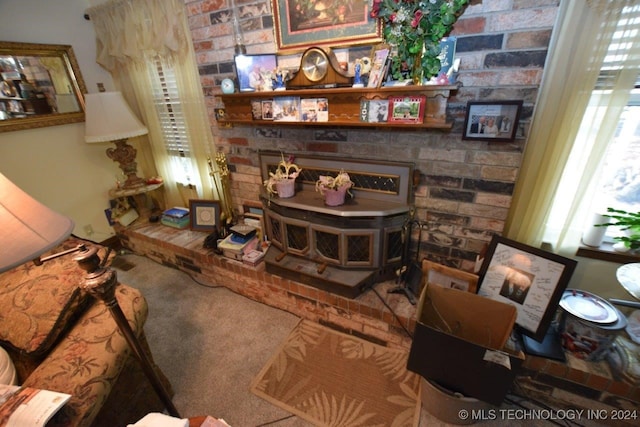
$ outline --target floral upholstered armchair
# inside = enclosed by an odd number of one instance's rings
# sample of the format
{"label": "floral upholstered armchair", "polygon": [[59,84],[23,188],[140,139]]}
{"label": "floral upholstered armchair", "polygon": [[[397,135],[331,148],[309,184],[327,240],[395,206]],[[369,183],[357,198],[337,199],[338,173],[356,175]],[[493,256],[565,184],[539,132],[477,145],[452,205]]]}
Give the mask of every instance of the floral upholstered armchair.
{"label": "floral upholstered armchair", "polygon": [[[67,393],[73,396],[46,426],[90,426],[125,425],[154,410],[162,410],[162,404],[157,400],[147,407],[133,403],[131,393],[111,393],[118,384],[134,378],[140,382],[132,387],[139,389],[147,386],[144,376],[131,374],[139,367],[104,303],[95,300],[78,287],[85,273],[77,265],[72,256],[62,256],[38,266],[30,262],[0,274],[0,344],[7,352],[14,363],[20,385]],[[143,328],[148,312],[147,304],[140,291],[120,283],[116,291],[118,301],[133,330],[148,351]],[[75,247],[81,242],[89,246],[93,243],[74,238],[70,238],[51,253]],[[130,419],[114,421],[115,417],[127,413],[130,408],[133,412],[129,413]],[[109,252],[101,246],[98,253],[103,257]],[[155,395],[148,386],[147,395]],[[158,369],[161,378],[165,378]]]}

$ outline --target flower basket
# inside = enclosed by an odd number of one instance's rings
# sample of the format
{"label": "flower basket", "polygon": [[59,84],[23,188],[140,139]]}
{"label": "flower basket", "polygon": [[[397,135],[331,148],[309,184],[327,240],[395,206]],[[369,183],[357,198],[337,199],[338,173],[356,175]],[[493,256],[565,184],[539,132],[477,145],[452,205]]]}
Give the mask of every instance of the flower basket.
{"label": "flower basket", "polygon": [[328,206],[339,206],[344,204],[346,196],[353,184],[348,174],[342,170],[336,177],[324,176],[320,176],[318,181],[316,181],[316,191],[320,192],[324,197],[325,203]]}
{"label": "flower basket", "polygon": [[282,160],[280,161],[276,170],[269,173],[269,178],[263,183],[270,197],[275,194],[282,198],[287,198],[295,196],[295,180],[302,169],[295,164],[292,157],[287,160],[286,161],[282,155]]}
{"label": "flower basket", "polygon": [[325,189],[321,190],[321,194],[323,194],[326,206],[339,206],[344,204],[347,192],[350,187],[345,185],[337,189]]}
{"label": "flower basket", "polygon": [[275,185],[277,194],[279,198],[289,198],[295,196],[295,179],[287,179],[277,182]]}

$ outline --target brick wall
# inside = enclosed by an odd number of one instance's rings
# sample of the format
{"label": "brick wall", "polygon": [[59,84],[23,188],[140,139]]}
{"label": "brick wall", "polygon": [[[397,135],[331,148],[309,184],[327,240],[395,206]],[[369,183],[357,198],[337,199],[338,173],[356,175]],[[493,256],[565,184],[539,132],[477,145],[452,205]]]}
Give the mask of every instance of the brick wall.
{"label": "brick wall", "polygon": [[[413,162],[421,173],[421,179],[415,195],[418,219],[428,223],[428,231],[422,234],[422,254],[435,261],[467,270],[472,268],[476,255],[493,234],[502,232],[509,208],[544,67],[548,46],[558,9],[559,0],[507,0],[473,1],[457,22],[451,35],[458,36],[457,57],[462,59],[458,81],[463,85],[450,100],[447,113],[454,126],[450,132],[423,130],[418,131],[353,128],[325,128],[237,126],[230,128],[219,128],[216,123],[213,108],[221,106],[219,84],[224,77],[235,77],[233,65],[234,45],[229,17],[231,0],[185,0],[202,83],[217,149],[226,152],[232,174],[232,192],[235,206],[239,208],[245,200],[256,200],[261,188],[257,149],[279,150],[287,154],[306,153]],[[514,143],[466,141],[461,139],[467,101],[522,99],[524,104],[516,139]],[[248,54],[276,53],[270,0],[236,0]]]}

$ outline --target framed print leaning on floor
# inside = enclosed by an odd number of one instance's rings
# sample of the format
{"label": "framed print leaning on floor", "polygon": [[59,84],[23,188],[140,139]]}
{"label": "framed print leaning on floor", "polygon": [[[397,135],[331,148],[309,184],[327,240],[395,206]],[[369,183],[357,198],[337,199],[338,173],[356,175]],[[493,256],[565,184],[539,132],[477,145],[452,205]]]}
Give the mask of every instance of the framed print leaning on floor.
{"label": "framed print leaning on floor", "polygon": [[506,142],[514,141],[520,117],[523,101],[521,100],[515,100],[513,101],[469,101],[467,104],[467,110],[463,134],[463,139],[470,140],[505,141]]}
{"label": "framed print leaning on floor", "polygon": [[219,229],[221,206],[219,201],[211,200],[191,199],[189,201],[190,223],[190,230],[212,232]]}
{"label": "framed print leaning on floor", "polygon": [[370,17],[370,2],[359,0],[334,0],[330,2],[295,0],[272,0],[272,6],[276,43],[278,51],[300,51],[313,46],[330,47],[382,42],[382,34],[380,20]]}

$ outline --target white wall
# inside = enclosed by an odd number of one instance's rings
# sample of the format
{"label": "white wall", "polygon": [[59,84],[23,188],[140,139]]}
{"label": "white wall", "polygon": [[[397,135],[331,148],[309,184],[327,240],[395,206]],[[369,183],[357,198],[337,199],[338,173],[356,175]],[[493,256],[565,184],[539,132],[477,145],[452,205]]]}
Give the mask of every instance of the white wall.
{"label": "white wall", "polygon": [[[17,185],[44,204],[74,219],[76,226],[74,234],[97,241],[104,241],[115,233],[107,223],[103,210],[108,207],[108,190],[115,185],[116,177],[121,174],[117,164],[106,157],[105,151],[109,144],[85,144],[84,139],[84,122],[29,130],[0,133],[0,171]],[[53,1],[35,0],[0,0],[0,40],[9,41],[71,45],[79,63],[82,75],[89,92],[97,92],[97,82],[103,82],[107,90],[114,90],[112,77],[95,62],[95,36],[92,24],[83,17],[85,10],[89,7],[88,0],[57,0]],[[89,236],[84,233],[85,225],[91,225],[95,233]]]}

